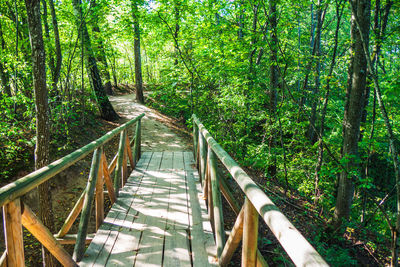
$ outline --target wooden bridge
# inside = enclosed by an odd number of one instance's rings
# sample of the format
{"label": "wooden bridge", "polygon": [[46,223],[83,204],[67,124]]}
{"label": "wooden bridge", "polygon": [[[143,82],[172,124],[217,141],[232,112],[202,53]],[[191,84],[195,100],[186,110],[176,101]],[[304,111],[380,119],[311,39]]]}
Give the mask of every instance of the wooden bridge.
{"label": "wooden bridge", "polygon": [[[3,211],[6,250],[0,258],[0,266],[25,266],[22,225],[65,266],[227,266],[242,241],[242,266],[269,266],[257,248],[259,217],[269,227],[296,266],[327,266],[325,261],[242,169],[213,138],[194,114],[193,119],[194,152],[141,152],[141,121],[143,114],[78,150],[0,189],[0,201]],[[57,234],[52,234],[41,222],[27,205],[20,200],[22,196],[93,152],[93,157],[87,185]],[[227,181],[217,168],[224,166],[245,195],[244,203],[241,208],[229,188]],[[222,195],[238,217],[230,233],[224,229]],[[119,133],[120,137],[118,150],[112,161],[108,163],[102,147]],[[69,234],[71,228],[80,214],[79,227],[76,234]],[[105,194],[113,205],[105,217]],[[88,233],[89,221],[93,217],[96,225],[94,233]],[[63,244],[74,244],[72,256],[64,249]],[[129,130],[135,128],[129,139]],[[90,216],[92,208],[96,214]]]}

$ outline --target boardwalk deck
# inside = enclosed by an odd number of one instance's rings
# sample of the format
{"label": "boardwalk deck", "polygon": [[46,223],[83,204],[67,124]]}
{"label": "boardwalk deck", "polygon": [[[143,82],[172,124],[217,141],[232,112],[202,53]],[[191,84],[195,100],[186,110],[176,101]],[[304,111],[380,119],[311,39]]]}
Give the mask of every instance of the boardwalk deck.
{"label": "boardwalk deck", "polygon": [[127,183],[120,192],[119,196],[87,250],[79,266],[181,266],[217,266],[215,259],[216,250],[210,223],[204,201],[201,197],[201,187],[198,181],[198,174],[194,167],[193,156],[191,152],[144,152],[135,169],[130,176]]}

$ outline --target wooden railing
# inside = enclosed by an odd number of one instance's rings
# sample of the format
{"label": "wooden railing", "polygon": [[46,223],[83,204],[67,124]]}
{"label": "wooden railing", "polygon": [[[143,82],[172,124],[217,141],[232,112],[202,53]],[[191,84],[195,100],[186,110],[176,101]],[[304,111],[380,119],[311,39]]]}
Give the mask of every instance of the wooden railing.
{"label": "wooden railing", "polygon": [[[77,262],[81,260],[84,254],[85,244],[92,240],[93,235],[88,233],[88,227],[91,207],[94,199],[95,207],[96,231],[104,220],[104,183],[106,187],[111,203],[115,202],[120,188],[125,184],[128,176],[128,159],[132,170],[140,157],[141,133],[141,119],[145,114],[141,114],[140,116],[109,132],[100,138],[62,158],[12,183],[0,188],[0,204],[3,208],[4,229],[6,250],[0,258],[0,266],[24,266],[24,250],[22,230],[22,225],[45,247],[49,250],[52,255],[64,266],[77,266]],[[49,231],[26,204],[19,199],[25,194],[85,157],[93,151],[92,162],[87,185],[58,233],[54,235]],[[109,165],[102,147],[118,134],[120,134],[119,149]],[[81,215],[77,234],[67,234],[80,213]],[[75,244],[72,256],[63,248],[61,244]],[[136,123],[134,137],[129,142],[128,131],[129,127]],[[114,171],[114,180],[111,176]]]}
{"label": "wooden railing", "polygon": [[[197,117],[193,115],[194,152],[203,188],[203,194],[207,204],[216,243],[218,262],[220,266],[227,266],[240,243],[242,240],[242,266],[268,266],[257,247],[258,231],[258,220],[260,216],[268,226],[296,266],[329,266],[326,262],[301,234],[281,212],[271,200],[232,158],[214,139]],[[225,166],[245,195],[245,201],[241,208],[229,188],[225,179],[218,169],[217,158]],[[221,192],[237,216],[236,221],[227,239],[225,237]]]}

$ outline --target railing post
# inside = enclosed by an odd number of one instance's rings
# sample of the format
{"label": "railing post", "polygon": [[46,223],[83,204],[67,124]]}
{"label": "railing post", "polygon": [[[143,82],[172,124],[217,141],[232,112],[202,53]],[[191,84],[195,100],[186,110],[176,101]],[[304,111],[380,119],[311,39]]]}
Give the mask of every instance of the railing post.
{"label": "railing post", "polygon": [[256,267],[257,249],[258,227],[258,216],[259,216],[257,211],[254,207],[250,200],[246,197],[244,205],[244,220],[242,250],[242,265],[240,266],[247,267]]}
{"label": "railing post", "polygon": [[217,244],[217,255],[219,259],[223,250],[225,238],[224,224],[221,195],[219,188],[219,184],[217,170],[217,160],[215,154],[210,147],[208,147],[209,163],[209,171],[211,188],[212,198],[212,207],[208,207],[213,210],[214,223],[216,246]]}
{"label": "railing post", "polygon": [[121,186],[122,180],[121,174],[122,176],[122,169],[125,147],[125,143],[126,139],[125,138],[125,134],[123,130],[120,135],[120,140],[119,144],[117,162],[115,171],[114,182],[114,192],[117,197],[118,197],[119,193],[119,190]]}
{"label": "railing post", "polygon": [[74,261],[80,261],[82,258],[84,253],[85,243],[87,232],[88,225],[90,214],[91,206],[94,196],[94,192],[98,176],[100,165],[102,152],[100,147],[94,151],[88,182],[85,191],[84,203],[83,206],[78,231],[76,243],[74,248],[73,257]]}
{"label": "railing post", "polygon": [[124,132],[125,139],[124,146],[123,160],[122,165],[122,187],[126,184],[128,176],[127,161],[127,148],[126,143],[127,133],[124,129],[123,133]]}
{"label": "railing post", "polygon": [[103,152],[102,152],[100,154],[100,161],[98,170],[96,186],[95,191],[96,193],[95,198],[96,228],[96,232],[104,221],[104,190],[103,188],[104,184],[103,163],[103,156],[102,158]]}
{"label": "railing post", "polygon": [[206,170],[206,166],[207,152],[206,141],[201,132],[200,130],[199,133],[199,141],[200,157],[199,161],[200,169],[199,167],[200,175],[200,180],[202,184],[204,183],[205,179]]}
{"label": "railing post", "polygon": [[196,123],[193,119],[192,124],[193,122],[193,149],[194,159],[197,164],[197,158],[198,154],[197,156],[198,144],[198,128]]}
{"label": "railing post", "polygon": [[25,266],[24,257],[24,251],[22,230],[21,215],[21,203],[19,198],[3,206],[3,213],[4,229],[6,245],[7,253],[7,266]]}
{"label": "railing post", "polygon": [[141,149],[141,120],[138,120],[136,124],[135,136],[134,145],[134,149],[133,147],[134,152],[134,156],[133,159],[135,166],[140,157]]}

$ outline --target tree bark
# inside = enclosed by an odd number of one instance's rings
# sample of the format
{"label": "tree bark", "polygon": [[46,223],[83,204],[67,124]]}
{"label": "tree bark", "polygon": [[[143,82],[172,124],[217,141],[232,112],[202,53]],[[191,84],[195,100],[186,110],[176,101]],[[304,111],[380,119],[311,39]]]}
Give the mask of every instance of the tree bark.
{"label": "tree bark", "polygon": [[333,228],[339,229],[343,221],[349,218],[354,192],[354,184],[355,176],[351,174],[357,170],[358,144],[360,133],[360,126],[365,98],[365,94],[367,71],[367,60],[363,50],[362,41],[359,30],[356,25],[355,16],[361,19],[362,28],[360,30],[368,43],[370,20],[370,0],[351,0],[352,4],[356,7],[357,14],[352,13],[351,24],[351,37],[352,43],[350,52],[351,56],[351,60],[349,70],[349,77],[343,123],[343,136],[342,157],[345,162],[346,170],[342,171],[339,178],[337,198],[333,221]]}
{"label": "tree bark", "polygon": [[135,78],[136,96],[136,100],[140,103],[144,104],[143,88],[142,73],[141,63],[140,44],[140,33],[139,14],[138,5],[136,1],[135,0],[131,0],[132,12],[133,19],[134,23],[134,43],[135,65]]}
{"label": "tree bark", "polygon": [[[49,164],[49,119],[48,94],[46,86],[45,56],[45,52],[42,33],[42,27],[40,15],[40,0],[25,0],[25,4],[27,12],[29,32],[30,34],[30,42],[32,50],[32,62],[33,82],[35,98],[36,114],[36,136],[35,159],[35,168],[38,169]],[[51,198],[51,192],[49,189],[49,182],[47,181],[39,186],[40,217],[44,225],[52,232],[54,232],[54,225]],[[43,248],[43,258],[46,266],[56,266],[56,260],[47,250]]]}
{"label": "tree bark", "polygon": [[[5,60],[1,61],[0,62],[0,74],[1,84],[3,88],[3,89],[7,96],[11,97],[11,93],[10,78],[8,73],[5,68],[4,64]],[[0,24],[0,41],[1,45],[0,56],[1,58],[5,58],[3,56],[5,53],[5,42],[3,34],[1,22]]]}
{"label": "tree bark", "polygon": [[56,63],[53,75],[52,76],[53,83],[52,86],[54,91],[56,91],[58,81],[60,76],[62,61],[62,56],[60,42],[60,41],[57,18],[56,14],[53,0],[48,0],[49,2],[50,9],[52,20],[52,25],[54,33],[55,43],[55,47]]}
{"label": "tree bark", "polygon": [[[101,68],[100,69],[101,74],[105,79],[104,86],[105,92],[109,95],[113,95],[111,80],[109,69],[106,56],[105,54],[105,50],[103,41],[98,23],[98,19],[99,13],[95,13],[92,22],[93,23],[93,27],[92,29],[95,34],[95,38],[97,41],[97,49],[96,58],[97,62],[100,62],[103,67]],[[96,5],[96,1],[92,1],[93,9]]]}
{"label": "tree bark", "polygon": [[81,0],[73,0],[72,2],[77,26],[82,32],[83,38],[81,38],[81,43],[84,49],[84,55],[85,65],[89,77],[90,83],[95,93],[98,105],[100,110],[101,116],[103,118],[106,120],[111,121],[115,120],[119,118],[118,114],[117,114],[109,101],[108,97],[105,92],[99,72],[94,54],[92,48],[90,37],[87,28],[86,23],[84,19],[81,20],[82,17]]}

